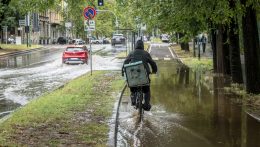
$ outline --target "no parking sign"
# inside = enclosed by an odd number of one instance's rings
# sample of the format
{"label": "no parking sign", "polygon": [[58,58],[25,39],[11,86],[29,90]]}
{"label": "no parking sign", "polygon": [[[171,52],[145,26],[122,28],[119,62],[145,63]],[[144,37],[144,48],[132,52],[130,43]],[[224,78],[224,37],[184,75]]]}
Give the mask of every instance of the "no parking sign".
{"label": "no parking sign", "polygon": [[85,8],[84,7],[83,17],[84,15],[85,19],[92,19],[96,16],[96,12],[95,8],[89,6]]}

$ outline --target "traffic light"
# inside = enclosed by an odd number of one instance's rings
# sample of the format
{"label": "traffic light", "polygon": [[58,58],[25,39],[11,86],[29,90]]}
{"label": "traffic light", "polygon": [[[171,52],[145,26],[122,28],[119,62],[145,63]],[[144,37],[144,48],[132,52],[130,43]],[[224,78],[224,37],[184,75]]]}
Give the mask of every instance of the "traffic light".
{"label": "traffic light", "polygon": [[103,6],[104,4],[104,0],[98,0],[98,6]]}

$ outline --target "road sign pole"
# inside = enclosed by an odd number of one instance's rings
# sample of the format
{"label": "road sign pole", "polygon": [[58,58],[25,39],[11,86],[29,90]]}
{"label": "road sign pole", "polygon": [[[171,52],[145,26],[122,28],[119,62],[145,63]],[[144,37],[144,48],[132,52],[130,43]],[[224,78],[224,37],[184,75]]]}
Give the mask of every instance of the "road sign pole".
{"label": "road sign pole", "polygon": [[[90,51],[90,65],[91,77],[92,75],[92,47],[91,44],[92,46],[91,39],[93,37],[89,37]],[[89,35],[87,36],[90,36],[91,32],[92,31],[88,31]]]}
{"label": "road sign pole", "polygon": [[[95,29],[96,28],[93,29],[93,28],[95,24],[95,22],[93,21],[91,21],[91,26],[93,27],[90,27],[90,23],[89,20],[93,19],[96,15],[96,11],[94,7],[88,7],[84,8],[83,14],[84,18],[88,21],[86,23],[84,20],[84,25],[87,25],[83,27],[85,27],[85,31],[87,31],[89,33],[89,37],[91,33],[91,31]],[[90,37],[89,38],[90,50],[90,71],[92,76],[92,50],[91,41],[91,37]]]}

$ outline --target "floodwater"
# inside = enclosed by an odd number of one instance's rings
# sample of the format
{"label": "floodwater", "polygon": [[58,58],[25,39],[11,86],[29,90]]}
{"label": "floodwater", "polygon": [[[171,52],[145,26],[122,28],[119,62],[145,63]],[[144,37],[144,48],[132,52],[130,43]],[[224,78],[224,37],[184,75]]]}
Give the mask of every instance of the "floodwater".
{"label": "floodwater", "polygon": [[[31,100],[38,97],[47,92],[49,92],[61,86],[67,82],[73,79],[90,71],[90,65],[83,64],[75,65],[69,65],[63,64],[61,59],[63,50],[64,50],[65,46],[51,46],[45,49],[25,54],[12,56],[0,57],[0,61],[1,65],[0,72],[0,118],[10,113],[17,108],[26,104]],[[107,52],[108,56],[103,56],[96,54],[93,55],[92,62],[92,70],[119,70],[121,65],[121,61],[118,61],[111,53],[110,55],[112,49],[109,45],[105,46],[99,45],[93,46],[93,52]]]}
{"label": "floodwater", "polygon": [[180,66],[176,63],[167,61],[158,61],[159,75],[152,75],[152,79],[151,92],[152,96],[151,100],[152,108],[150,112],[144,112],[144,121],[138,124],[137,111],[130,106],[129,99],[129,91],[126,92],[123,97],[120,110],[117,146],[126,146],[159,147],[260,147],[260,122],[247,113],[247,108],[245,104],[238,104],[234,102],[238,97],[224,91],[224,86],[228,84],[229,80],[222,77],[214,77],[213,79],[206,75],[199,72],[192,72],[188,69]]}

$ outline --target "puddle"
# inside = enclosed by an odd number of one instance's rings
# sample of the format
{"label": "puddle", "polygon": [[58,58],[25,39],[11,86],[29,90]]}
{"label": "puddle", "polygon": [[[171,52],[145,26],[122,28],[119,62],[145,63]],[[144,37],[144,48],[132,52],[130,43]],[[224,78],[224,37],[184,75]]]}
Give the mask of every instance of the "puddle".
{"label": "puddle", "polygon": [[152,75],[151,93],[152,97],[151,100],[152,108],[150,112],[145,112],[142,124],[136,123],[136,110],[131,107],[129,103],[129,91],[124,95],[121,106],[119,121],[119,129],[118,146],[137,146],[150,147],[154,146],[173,147],[201,147],[208,146],[231,147],[235,146],[254,147],[260,146],[260,122],[249,115],[248,115],[246,106],[242,104],[237,104],[231,101],[238,97],[224,91],[224,87],[230,80],[219,77],[215,77],[214,79],[207,79],[207,84],[203,80],[202,76],[208,76],[197,72],[195,73],[186,68],[181,67],[176,63],[164,61],[158,62],[159,71],[159,75]]}

